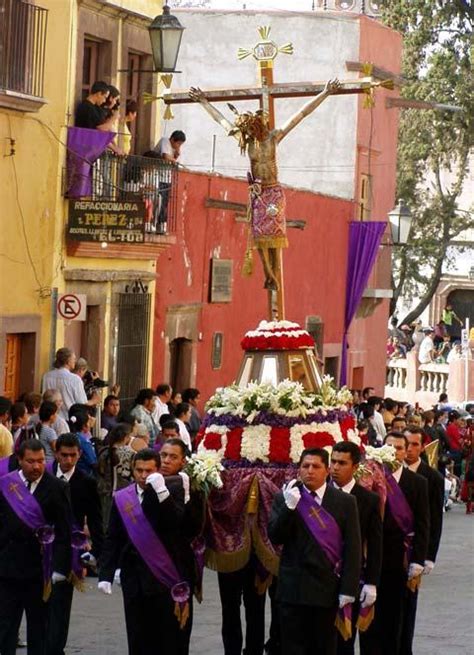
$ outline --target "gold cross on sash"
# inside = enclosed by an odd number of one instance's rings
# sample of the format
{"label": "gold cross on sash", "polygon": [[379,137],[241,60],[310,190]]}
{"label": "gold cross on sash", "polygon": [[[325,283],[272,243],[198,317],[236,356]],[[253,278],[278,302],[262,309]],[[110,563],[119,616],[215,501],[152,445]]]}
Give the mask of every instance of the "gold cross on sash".
{"label": "gold cross on sash", "polygon": [[130,518],[133,523],[135,524],[137,523],[137,519],[134,513],[134,506],[132,502],[129,501],[125,504],[124,509],[125,511]]}
{"label": "gold cross on sash", "polygon": [[312,506],[309,511],[309,513],[310,517],[315,518],[320,524],[323,529],[326,529],[326,526],[321,516],[320,517],[321,508],[317,508],[314,506]]}
{"label": "gold cross on sash", "polygon": [[19,500],[23,500],[23,497],[20,492],[18,488],[19,487],[18,483],[14,482],[11,482],[9,485],[8,489],[9,491],[17,496]]}

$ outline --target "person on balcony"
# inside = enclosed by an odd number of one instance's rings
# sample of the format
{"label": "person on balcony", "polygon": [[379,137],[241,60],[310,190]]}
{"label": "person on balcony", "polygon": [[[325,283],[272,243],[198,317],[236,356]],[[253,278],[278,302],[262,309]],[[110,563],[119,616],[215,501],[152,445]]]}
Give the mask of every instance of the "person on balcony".
{"label": "person on balcony", "polygon": [[118,128],[118,145],[124,154],[125,155],[129,155],[131,150],[132,140],[132,135],[130,128],[131,123],[136,120],[138,109],[138,103],[134,100],[129,100],[126,104],[125,117],[119,121]]}
{"label": "person on balcony", "polygon": [[92,86],[89,94],[77,107],[75,115],[75,127],[90,129],[96,129],[99,125],[103,123],[106,117],[103,108],[104,103],[106,102],[110,93],[110,89],[108,84],[102,81],[95,81]]}
{"label": "person on balcony", "polygon": [[175,130],[170,137],[162,137],[155,146],[154,150],[164,161],[177,164],[181,153],[181,148],[186,141],[186,137],[184,132],[180,130]]}
{"label": "person on balcony", "polygon": [[449,335],[452,342],[455,338],[459,338],[460,331],[458,327],[463,328],[463,322],[455,312],[452,307],[451,303],[447,303],[442,313],[442,319],[445,324],[447,332]]}
{"label": "person on balcony", "polygon": [[420,344],[418,355],[418,359],[420,364],[428,364],[432,362],[435,354],[435,347],[433,339],[433,330],[430,326],[423,329],[424,337]]}

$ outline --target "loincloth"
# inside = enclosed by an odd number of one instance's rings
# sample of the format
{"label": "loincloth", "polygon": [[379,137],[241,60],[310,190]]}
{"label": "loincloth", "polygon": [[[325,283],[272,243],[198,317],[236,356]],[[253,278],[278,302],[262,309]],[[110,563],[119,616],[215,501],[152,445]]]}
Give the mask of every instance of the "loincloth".
{"label": "loincloth", "polygon": [[286,219],[285,215],[286,205],[284,190],[280,184],[269,185],[265,186],[258,182],[250,184],[249,191],[250,196],[249,200],[252,234],[256,248],[279,248],[286,247],[288,244],[286,233]]}

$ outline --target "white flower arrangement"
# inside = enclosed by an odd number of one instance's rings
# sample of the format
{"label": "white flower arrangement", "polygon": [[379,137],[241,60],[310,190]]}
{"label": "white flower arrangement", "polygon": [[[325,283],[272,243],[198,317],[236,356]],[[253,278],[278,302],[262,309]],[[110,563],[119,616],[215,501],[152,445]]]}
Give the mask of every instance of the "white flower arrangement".
{"label": "white flower arrangement", "polygon": [[250,461],[253,462],[257,460],[267,463],[269,462],[270,438],[271,427],[264,425],[248,426],[243,430],[241,444],[241,457]]}
{"label": "white flower arrangement", "polygon": [[220,461],[221,457],[219,453],[215,451],[209,451],[205,450],[191,455],[185,468],[185,472],[189,475],[192,488],[203,492],[207,496],[213,488],[221,489],[223,485],[221,473],[224,469]]}
{"label": "white flower arrangement", "polygon": [[228,414],[244,418],[249,425],[261,411],[292,417],[300,417],[305,418],[310,414],[332,408],[346,409],[346,404],[352,401],[352,395],[346,386],[337,391],[333,385],[333,379],[329,376],[324,376],[320,392],[316,394],[306,391],[301,383],[285,379],[276,386],[269,383],[256,383],[252,382],[243,388],[236,385],[217,389],[206,405],[206,411],[217,416]]}
{"label": "white flower arrangement", "polygon": [[365,459],[374,461],[381,465],[387,465],[391,468],[397,463],[396,458],[396,451],[394,447],[387,444],[379,448],[377,448],[370,446],[365,446]]}
{"label": "white flower arrangement", "polygon": [[330,422],[316,423],[314,422],[309,424],[297,424],[290,428],[290,458],[294,463],[298,463],[305,447],[304,444],[303,436],[308,433],[313,433],[324,432],[330,434],[334,441],[336,443],[343,440],[343,438],[339,423],[328,423]]}

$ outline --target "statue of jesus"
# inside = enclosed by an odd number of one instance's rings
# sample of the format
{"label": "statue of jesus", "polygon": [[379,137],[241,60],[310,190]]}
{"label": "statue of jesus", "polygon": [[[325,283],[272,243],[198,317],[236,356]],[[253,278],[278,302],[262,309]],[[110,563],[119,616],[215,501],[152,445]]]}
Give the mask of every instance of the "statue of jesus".
{"label": "statue of jesus", "polygon": [[249,187],[249,210],[253,242],[259,253],[263,264],[265,279],[265,289],[279,290],[279,268],[280,264],[279,249],[287,247],[284,191],[278,180],[277,157],[277,146],[304,118],[310,114],[329,96],[337,91],[342,84],[336,79],[328,81],[323,91],[306,104],[279,129],[270,129],[268,115],[262,110],[239,114],[233,105],[228,105],[237,117],[232,123],[215,107],[207,100],[203,92],[198,88],[191,87],[189,94],[192,100],[199,102],[215,121],[219,123],[229,135],[238,139],[242,154],[247,154],[250,160]]}

